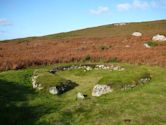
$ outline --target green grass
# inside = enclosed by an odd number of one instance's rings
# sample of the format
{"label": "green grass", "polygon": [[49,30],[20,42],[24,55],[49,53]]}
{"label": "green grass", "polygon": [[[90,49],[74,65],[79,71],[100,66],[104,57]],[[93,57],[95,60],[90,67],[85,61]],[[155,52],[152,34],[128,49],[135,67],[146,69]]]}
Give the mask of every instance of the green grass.
{"label": "green grass", "polygon": [[[31,81],[31,77],[35,69],[39,69],[41,72],[49,70],[51,67],[35,67],[23,70],[0,72],[0,124],[5,125],[142,125],[162,125],[166,124],[166,80],[166,69],[158,67],[142,66],[137,65],[121,64],[116,63],[115,65],[121,65],[126,69],[123,71],[118,71],[96,70],[85,72],[82,69],[59,72],[56,74],[65,79],[69,79],[79,84],[77,87],[63,94],[58,96],[54,96],[47,93],[36,91],[32,88]],[[103,78],[110,77],[115,80],[120,79],[127,82],[147,72],[151,74],[152,80],[147,84],[138,86],[132,89],[124,91],[114,91],[111,93],[104,95],[100,97],[92,97],[91,93],[93,86],[99,82]],[[84,100],[76,100],[76,96],[77,92],[82,92],[88,95],[88,98]]]}

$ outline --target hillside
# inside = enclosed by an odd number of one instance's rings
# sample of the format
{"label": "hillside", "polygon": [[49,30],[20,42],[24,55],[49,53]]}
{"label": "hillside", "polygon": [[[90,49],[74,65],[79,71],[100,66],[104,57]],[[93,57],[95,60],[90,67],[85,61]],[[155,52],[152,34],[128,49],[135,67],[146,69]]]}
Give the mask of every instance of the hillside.
{"label": "hillside", "polygon": [[[166,35],[166,20],[162,20],[160,21],[143,22],[135,23],[128,23],[125,25],[108,25],[91,28],[75,31],[64,33],[56,34],[40,37],[36,37],[19,39],[3,41],[0,42],[0,70],[19,69],[24,68],[29,66],[51,64],[58,63],[63,62],[61,63],[70,62],[99,62],[97,61],[106,62],[126,62],[140,64],[146,64],[155,65],[166,66],[166,42],[157,42],[157,46],[150,48],[146,48],[143,43],[149,42],[153,42],[152,37],[157,34],[161,34]],[[140,32],[144,35],[140,37],[135,37],[130,34],[137,31]]]}
{"label": "hillside", "polygon": [[119,26],[115,26],[116,24],[107,25],[96,27],[79,30],[74,31],[70,32],[56,34],[45,36],[47,38],[76,38],[80,37],[82,38],[105,37],[115,37],[124,36],[128,36],[132,33],[136,31],[138,31],[148,36],[154,35],[159,33],[160,34],[165,34],[166,30],[165,28],[166,26],[166,20],[162,20],[158,21],[142,22],[126,23],[126,25]]}

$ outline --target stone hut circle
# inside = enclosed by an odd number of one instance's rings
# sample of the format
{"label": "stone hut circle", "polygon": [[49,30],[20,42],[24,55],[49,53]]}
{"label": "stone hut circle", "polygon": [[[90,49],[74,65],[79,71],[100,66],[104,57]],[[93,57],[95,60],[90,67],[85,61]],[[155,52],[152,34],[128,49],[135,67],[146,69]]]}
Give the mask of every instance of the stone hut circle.
{"label": "stone hut circle", "polygon": [[[79,86],[79,84],[67,79],[65,79],[58,75],[57,72],[61,71],[72,70],[82,69],[84,72],[88,72],[94,70],[100,70],[119,71],[123,71],[126,69],[122,67],[117,65],[109,64],[87,64],[83,65],[73,65],[61,66],[57,66],[48,71],[44,70],[45,71],[35,70],[33,75],[32,78],[32,87],[37,90],[41,91],[45,90],[44,91],[48,92],[53,95],[57,95],[62,94],[73,89],[78,86]],[[119,89],[124,90],[128,89],[133,88],[140,84],[144,84],[150,81],[151,79],[150,75],[148,74],[149,75],[144,75],[139,77],[134,84],[122,84],[124,86],[120,86],[121,85],[121,83],[119,84],[114,83],[111,79],[108,82],[104,83],[103,83],[99,81],[92,89],[92,95],[90,96],[97,96],[97,97],[102,95],[105,94],[115,91],[117,87],[116,87],[118,84],[119,88]],[[89,95],[85,95],[81,92],[77,93],[76,97],[78,100],[83,99]]]}

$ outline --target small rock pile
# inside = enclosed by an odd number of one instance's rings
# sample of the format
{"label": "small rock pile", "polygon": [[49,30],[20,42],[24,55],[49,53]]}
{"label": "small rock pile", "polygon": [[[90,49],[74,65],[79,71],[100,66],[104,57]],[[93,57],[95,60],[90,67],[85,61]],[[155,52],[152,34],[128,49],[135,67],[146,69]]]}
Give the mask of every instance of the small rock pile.
{"label": "small rock pile", "polygon": [[37,83],[37,78],[40,76],[42,76],[38,74],[37,71],[38,70],[35,70],[32,77],[32,84],[33,88],[39,90],[43,89],[42,85],[39,83]]}

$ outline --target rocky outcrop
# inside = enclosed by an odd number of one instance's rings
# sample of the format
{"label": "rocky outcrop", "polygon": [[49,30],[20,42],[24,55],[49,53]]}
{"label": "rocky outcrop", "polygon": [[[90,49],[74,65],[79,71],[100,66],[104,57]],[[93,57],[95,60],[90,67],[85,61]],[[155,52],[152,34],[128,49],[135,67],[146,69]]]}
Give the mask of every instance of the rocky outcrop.
{"label": "rocky outcrop", "polygon": [[154,36],[153,36],[152,40],[155,41],[166,41],[166,37],[164,35],[160,35],[158,34]]}
{"label": "rocky outcrop", "polygon": [[113,91],[110,86],[106,85],[102,85],[99,84],[95,85],[92,91],[92,96],[101,96],[102,95]]}
{"label": "rocky outcrop", "polygon": [[142,36],[142,33],[138,32],[133,32],[132,35],[133,36],[139,37]]}

